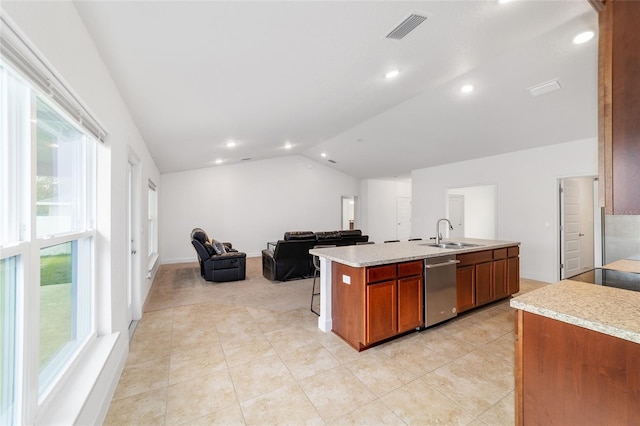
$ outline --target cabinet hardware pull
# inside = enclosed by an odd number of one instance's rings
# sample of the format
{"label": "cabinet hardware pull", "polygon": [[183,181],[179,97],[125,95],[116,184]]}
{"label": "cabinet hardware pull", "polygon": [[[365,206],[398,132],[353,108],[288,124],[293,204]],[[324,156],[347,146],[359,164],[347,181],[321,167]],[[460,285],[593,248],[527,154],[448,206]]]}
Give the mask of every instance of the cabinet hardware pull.
{"label": "cabinet hardware pull", "polygon": [[448,266],[455,264],[460,263],[460,260],[451,260],[446,262],[435,264],[429,264],[425,265],[426,270],[427,269],[430,269],[439,267]]}

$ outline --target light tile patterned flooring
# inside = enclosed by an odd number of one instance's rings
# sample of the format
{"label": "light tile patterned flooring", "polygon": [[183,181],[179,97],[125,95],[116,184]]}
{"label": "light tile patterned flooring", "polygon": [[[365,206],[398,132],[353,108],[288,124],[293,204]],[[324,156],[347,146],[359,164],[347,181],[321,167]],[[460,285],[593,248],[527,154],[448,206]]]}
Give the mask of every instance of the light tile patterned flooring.
{"label": "light tile patterned flooring", "polygon": [[[405,425],[510,425],[514,424],[514,314],[507,301],[498,302],[435,327],[408,335],[360,353],[353,349],[332,333],[323,333],[317,327],[317,317],[301,302],[311,294],[311,279],[279,284],[263,280],[253,258],[252,278],[239,285],[206,283],[197,276],[197,267],[192,264],[163,266],[153,287],[147,309],[159,308],[145,313],[132,339],[129,356],[105,421],[109,425],[137,424],[142,425],[301,425],[305,424],[352,425]],[[243,305],[242,300],[267,300],[268,296],[260,291],[269,291],[277,295],[276,308],[266,309]],[[544,284],[521,279],[522,293]],[[291,294],[291,309],[286,309],[287,294]],[[216,298],[210,289],[221,289]]]}

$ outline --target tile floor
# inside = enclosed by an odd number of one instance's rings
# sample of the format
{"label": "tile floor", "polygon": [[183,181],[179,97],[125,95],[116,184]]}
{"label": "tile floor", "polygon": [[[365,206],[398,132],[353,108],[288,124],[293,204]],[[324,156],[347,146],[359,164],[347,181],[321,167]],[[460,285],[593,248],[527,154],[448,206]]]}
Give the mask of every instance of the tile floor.
{"label": "tile floor", "polygon": [[[408,335],[360,353],[331,333],[323,333],[317,327],[317,316],[308,310],[311,279],[278,284],[269,282],[261,276],[257,259],[251,259],[247,282],[215,284],[201,281],[195,264],[163,265],[151,290],[145,313],[136,330],[130,345],[130,353],[105,421],[109,425],[246,425],[352,425],[410,425],[514,425],[514,318],[507,301],[498,302],[435,327]],[[522,293],[545,284],[534,281],[521,280]]]}

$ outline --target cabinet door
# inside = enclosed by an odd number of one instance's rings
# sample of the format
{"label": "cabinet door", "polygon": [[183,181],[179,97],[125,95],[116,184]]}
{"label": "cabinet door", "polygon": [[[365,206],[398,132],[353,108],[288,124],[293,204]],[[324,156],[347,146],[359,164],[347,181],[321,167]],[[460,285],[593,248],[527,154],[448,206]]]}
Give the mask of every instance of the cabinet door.
{"label": "cabinet door", "polygon": [[397,303],[398,323],[397,325],[399,333],[420,327],[423,323],[423,285],[421,276],[415,276],[397,280],[397,287],[398,299]]}
{"label": "cabinet door", "polygon": [[367,301],[366,306],[367,310],[366,315],[366,345],[394,336],[397,329],[397,317],[396,280],[367,285],[366,294]]}
{"label": "cabinet door", "polygon": [[640,177],[637,166],[640,161],[640,121],[638,117],[640,110],[640,51],[637,47],[640,43],[640,32],[637,27],[640,16],[640,1],[607,1],[605,9],[600,14],[599,89],[599,132],[600,180],[605,186],[600,188],[605,196],[605,215],[640,215],[640,195],[637,184]]}
{"label": "cabinet door", "polygon": [[507,273],[507,259],[501,259],[493,262],[493,277],[494,299],[496,300],[504,298],[508,296]]}
{"label": "cabinet door", "polygon": [[468,266],[458,267],[456,270],[457,310],[459,313],[471,309],[476,306],[475,299],[475,268],[473,264]]}
{"label": "cabinet door", "polygon": [[507,277],[508,293],[511,295],[519,292],[519,283],[520,279],[519,272],[519,257],[507,258]]}
{"label": "cabinet door", "polygon": [[475,265],[475,280],[476,302],[476,306],[488,303],[494,300],[493,283],[493,262],[486,262]]}

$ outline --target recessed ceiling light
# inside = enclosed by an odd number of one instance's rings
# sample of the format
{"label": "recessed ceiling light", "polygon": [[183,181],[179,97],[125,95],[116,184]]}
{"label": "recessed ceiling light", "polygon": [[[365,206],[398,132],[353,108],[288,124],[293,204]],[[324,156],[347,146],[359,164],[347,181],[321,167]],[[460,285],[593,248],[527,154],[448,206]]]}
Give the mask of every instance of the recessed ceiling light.
{"label": "recessed ceiling light", "polygon": [[464,93],[468,93],[473,91],[475,86],[468,84],[467,85],[463,85],[460,90]]}
{"label": "recessed ceiling light", "polygon": [[395,69],[396,70],[392,70],[386,73],[385,76],[386,79],[392,79],[398,76],[399,74],[399,70]]}
{"label": "recessed ceiling light", "polygon": [[235,141],[231,140],[229,140],[226,144],[227,147],[231,148],[236,146],[237,145]]}
{"label": "recessed ceiling light", "polygon": [[215,162],[215,164],[222,164],[223,160],[221,159],[216,159]]}
{"label": "recessed ceiling light", "polygon": [[573,43],[577,44],[581,44],[586,42],[592,39],[594,35],[594,31],[586,31],[576,35],[573,39]]}
{"label": "recessed ceiling light", "polygon": [[289,142],[286,142],[284,146],[285,149],[290,149],[294,146]]}
{"label": "recessed ceiling light", "polygon": [[327,154],[324,152],[323,152],[319,155],[322,155],[320,156],[324,158],[327,157]]}
{"label": "recessed ceiling light", "polygon": [[497,3],[502,4],[507,3],[513,0],[497,0]]}

